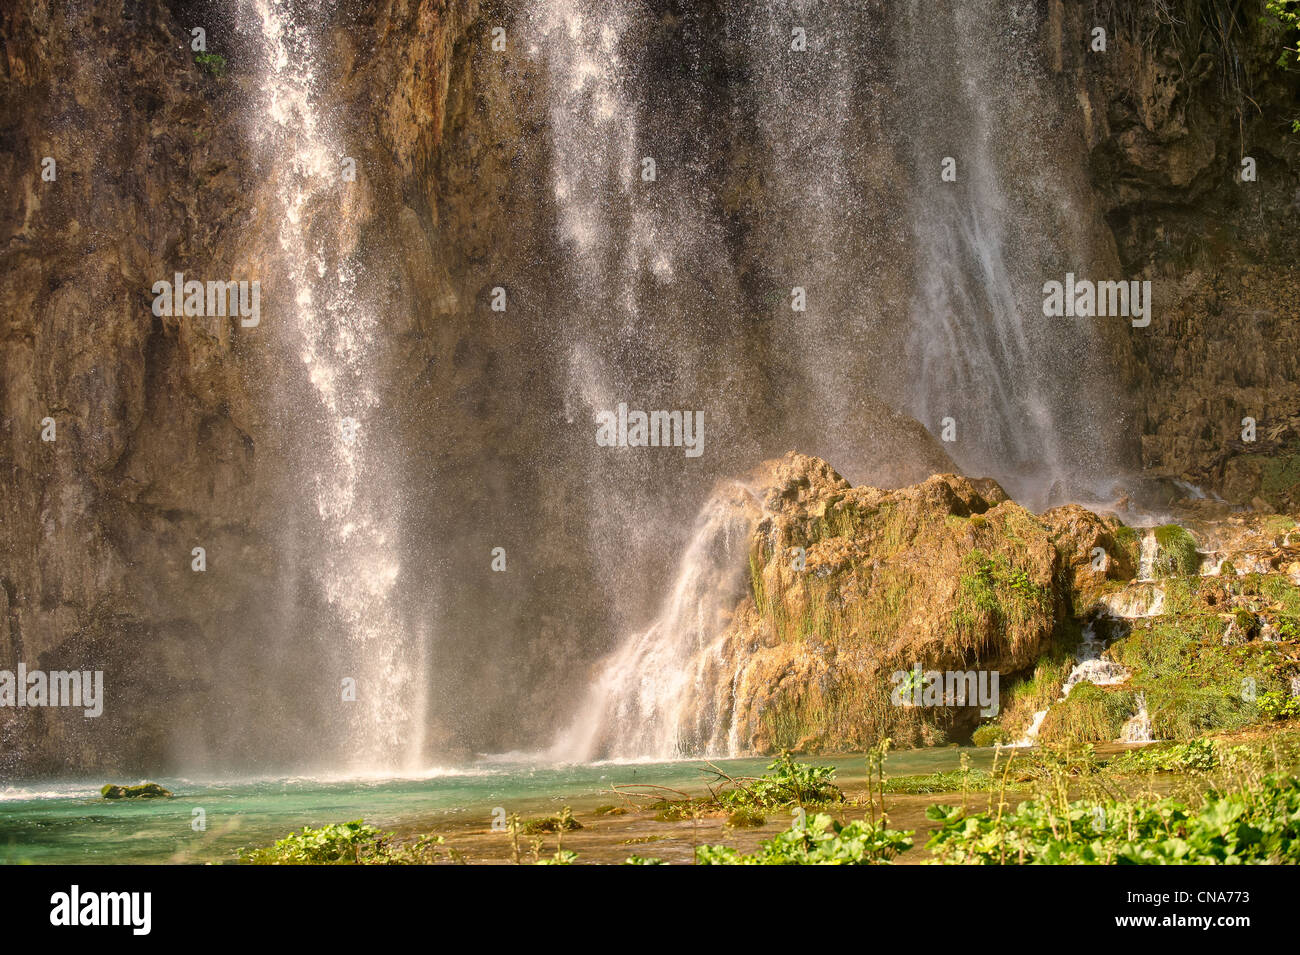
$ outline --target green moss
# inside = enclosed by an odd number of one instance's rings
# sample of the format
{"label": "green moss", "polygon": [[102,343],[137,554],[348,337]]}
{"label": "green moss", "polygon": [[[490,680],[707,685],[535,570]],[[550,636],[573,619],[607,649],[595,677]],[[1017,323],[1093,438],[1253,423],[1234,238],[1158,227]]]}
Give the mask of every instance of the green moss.
{"label": "green moss", "polygon": [[1199,572],[1200,558],[1195,539],[1188,531],[1176,524],[1168,524],[1155,528],[1154,532],[1158,550],[1154,566],[1154,573],[1156,577],[1193,576]]}
{"label": "green moss", "polygon": [[1283,515],[1270,515],[1261,522],[1261,529],[1267,536],[1278,537],[1285,535],[1296,528],[1296,521],[1290,517]]}
{"label": "green moss", "polygon": [[558,816],[544,817],[527,820],[521,823],[521,831],[530,835],[578,830],[584,827],[569,814],[565,812]]}
{"label": "green moss", "polygon": [[1067,698],[1052,706],[1040,729],[1039,738],[1045,742],[1104,742],[1118,739],[1126,722],[1132,717],[1137,708],[1136,694],[1127,689],[1107,689],[1087,683],[1080,683],[1074,687]]}
{"label": "green moss", "polygon": [[146,782],[141,784],[124,786],[112,784],[107,784],[101,788],[101,796],[106,799],[169,798],[173,796],[171,792],[158,784],[151,782]]}
{"label": "green moss", "polygon": [[755,828],[762,827],[766,822],[765,817],[756,811],[748,808],[740,808],[729,814],[726,824],[728,828]]}
{"label": "green moss", "polygon": [[1280,607],[1282,612],[1290,616],[1300,616],[1300,589],[1291,583],[1287,577],[1278,575],[1270,575],[1259,580],[1258,593]]}
{"label": "green moss", "polygon": [[1003,743],[1009,741],[1009,735],[1005,728],[996,722],[982,725],[976,729],[972,735],[972,745],[979,747],[993,746],[998,743]]}
{"label": "green moss", "polygon": [[953,793],[965,791],[970,792],[992,791],[1001,781],[985,771],[979,770],[955,770],[941,773],[893,777],[885,781],[885,791],[890,793],[913,794]]}
{"label": "green moss", "polygon": [[218,78],[224,75],[227,66],[227,62],[225,58],[217,54],[200,53],[195,55],[194,59],[195,63],[204,69],[211,75]]}
{"label": "green moss", "polygon": [[1267,500],[1275,505],[1288,503],[1300,490],[1300,444],[1292,442],[1283,452],[1264,458],[1262,464],[1260,494]]}
{"label": "green moss", "polygon": [[971,636],[989,624],[998,629],[1021,626],[1051,613],[1052,601],[1050,591],[1034,582],[1025,571],[1014,566],[1001,554],[990,555],[979,548],[967,554],[962,560],[962,572],[958,582],[957,605],[953,612],[953,628],[960,635]]}
{"label": "green moss", "polygon": [[1133,670],[1129,685],[1145,694],[1154,737],[1162,739],[1187,740],[1211,731],[1239,729],[1259,719],[1258,708],[1247,691],[1247,679],[1259,694],[1281,683],[1271,656],[1276,646],[1257,641],[1230,648],[1221,645],[1226,623],[1214,613],[1184,615],[1176,619],[1141,622],[1110,650],[1114,659]]}

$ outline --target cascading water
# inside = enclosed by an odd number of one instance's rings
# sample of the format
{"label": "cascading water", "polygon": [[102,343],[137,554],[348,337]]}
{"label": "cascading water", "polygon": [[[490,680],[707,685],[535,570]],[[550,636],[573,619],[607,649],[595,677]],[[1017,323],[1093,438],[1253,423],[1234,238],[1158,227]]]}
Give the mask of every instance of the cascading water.
{"label": "cascading water", "polygon": [[1125,723],[1121,733],[1121,740],[1125,742],[1153,742],[1152,725],[1147,709],[1146,701],[1144,693],[1138,693],[1137,698],[1137,709],[1134,715]]}
{"label": "cascading water", "polygon": [[[1078,649],[1078,661],[1072,669],[1062,687],[1060,700],[1067,699],[1074,687],[1080,683],[1089,683],[1099,686],[1117,685],[1126,681],[1130,675],[1130,671],[1122,665],[1102,658],[1101,654],[1105,648],[1104,642],[1097,637],[1094,623],[1090,622],[1083,630],[1083,640]],[[1042,725],[1051,707],[1034,713],[1024,736],[1013,745],[1019,747],[1027,747],[1035,744]]]}
{"label": "cascading water", "polygon": [[[340,701],[332,737],[321,742],[320,749],[338,748],[334,758],[356,770],[406,766],[420,753],[419,720],[410,725],[419,705],[416,666],[393,603],[401,569],[396,558],[398,497],[390,474],[367,454],[377,405],[373,353],[378,314],[363,302],[355,261],[357,234],[349,227],[351,195],[340,172],[343,156],[318,105],[318,54],[309,28],[296,19],[302,9],[287,0],[250,0],[240,11],[250,10],[260,31],[265,61],[260,114],[250,123],[273,171],[272,192],[278,208],[279,229],[268,257],[283,280],[278,314],[294,318],[289,347],[295,350],[316,402],[315,408],[295,410],[296,426],[307,431],[305,477],[311,484],[319,523],[310,548],[317,583],[335,617],[341,639],[340,672],[328,674],[326,691]],[[344,679],[355,681],[355,700],[345,699]],[[304,672],[304,679],[321,680],[321,674]]]}
{"label": "cascading water", "polygon": [[711,690],[691,663],[721,635],[745,587],[745,557],[757,507],[744,489],[734,487],[716,494],[701,511],[693,537],[681,561],[671,593],[652,626],[628,639],[602,666],[574,720],[550,750],[551,757],[565,762],[644,757],[668,759],[685,755],[731,755],[726,733],[731,726],[730,713],[708,713]]}
{"label": "cascading water", "polygon": [[[582,0],[536,0],[528,6],[534,58],[545,64],[553,190],[572,308],[562,330],[570,358],[569,420],[579,421],[628,397],[696,395],[696,323],[671,317],[701,299],[720,303],[699,316],[709,322],[729,301],[719,288],[762,284],[765,294],[741,296],[775,320],[763,329],[776,370],[771,412],[756,419],[758,447],[797,440],[852,473],[871,429],[858,411],[871,394],[893,396],[935,432],[950,413],[964,430],[957,463],[1000,479],[1032,504],[1068,494],[1060,479],[1106,468],[1108,453],[1096,442],[1091,381],[1105,350],[1088,325],[1043,319],[1040,288],[1053,271],[1089,267],[1087,240],[1068,240],[1087,219],[1054,164],[1041,119],[1054,109],[1032,50],[1038,14],[1023,0],[1006,0],[1006,19],[967,3],[941,18],[919,0],[892,11],[855,7],[828,20],[817,4],[724,5],[721,28],[730,57],[721,65],[749,79],[729,118],[757,134],[751,162],[763,173],[763,216],[753,215],[738,238],[715,225],[707,202],[683,201],[684,161],[652,186],[641,178],[642,162],[652,153],[663,163],[668,146],[651,140],[650,69],[636,56],[656,13],[630,0],[598,7]],[[683,608],[702,605],[701,581],[678,578],[652,626],[628,622],[628,636],[598,670],[591,696],[555,749],[567,758],[679,754],[709,743],[681,730],[684,700],[697,699],[684,668],[709,637]],[[591,503],[587,529],[612,602],[623,601],[633,555],[670,543],[650,502],[667,488],[699,485],[667,458],[594,448],[584,468]],[[960,161],[958,183],[940,183],[940,159],[954,152]],[[735,275],[738,242],[760,277]],[[903,51],[896,64],[870,54],[891,43]],[[806,313],[789,307],[796,285],[810,298]],[[872,98],[890,86],[902,93],[884,104]],[[899,340],[909,342],[909,362],[896,361]],[[682,567],[687,574],[700,546],[697,536]],[[737,396],[721,391],[718,403],[735,408]],[[901,195],[886,184],[914,180]],[[699,262],[716,266],[702,279]],[[1079,448],[1061,447],[1064,432]]]}
{"label": "cascading water", "polygon": [[[949,453],[971,473],[996,475],[1016,498],[1033,506],[1059,501],[1103,477],[1111,456],[1100,428],[1093,382],[1100,377],[1105,341],[1086,321],[1043,318],[1041,289],[1045,280],[1068,270],[1084,273],[1095,267],[1087,239],[1089,214],[1078,205],[1042,117],[1057,111],[1034,50],[1039,16],[1036,4],[1013,0],[991,4],[957,3],[937,15],[932,3],[910,0],[898,7],[907,142],[915,176],[910,215],[918,256],[904,401],[915,416],[935,432],[949,418],[956,433]],[[943,181],[944,162],[955,180]]]}

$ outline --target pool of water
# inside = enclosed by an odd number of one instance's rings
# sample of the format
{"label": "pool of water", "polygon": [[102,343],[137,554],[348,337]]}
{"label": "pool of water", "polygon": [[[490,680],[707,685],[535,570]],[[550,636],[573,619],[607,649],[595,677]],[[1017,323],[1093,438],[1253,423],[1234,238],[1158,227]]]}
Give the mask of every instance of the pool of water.
{"label": "pool of water", "polygon": [[[505,758],[482,761],[459,769],[435,769],[413,776],[333,779],[317,777],[268,778],[219,781],[161,777],[153,779],[175,793],[173,799],[108,801],[99,797],[99,787],[107,780],[56,780],[0,788],[0,863],[219,863],[236,861],[240,848],[269,844],[294,829],[362,818],[384,829],[424,832],[490,824],[495,806],[524,816],[552,812],[567,804],[577,811],[620,801],[608,791],[615,785],[659,785],[698,794],[705,790],[704,761],[553,766]],[[993,750],[944,748],[890,753],[886,768],[890,777],[957,769],[962,751],[970,754],[972,767],[988,768]],[[817,757],[809,761],[837,767],[837,781],[850,787],[866,778],[863,757]],[[714,764],[731,775],[760,775],[768,759],[717,760]],[[194,827],[200,808],[207,828]]]}

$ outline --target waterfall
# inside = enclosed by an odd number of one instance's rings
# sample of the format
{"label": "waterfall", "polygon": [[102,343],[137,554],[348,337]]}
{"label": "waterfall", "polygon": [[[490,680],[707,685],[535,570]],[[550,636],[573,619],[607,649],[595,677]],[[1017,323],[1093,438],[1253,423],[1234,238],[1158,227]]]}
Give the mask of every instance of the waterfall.
{"label": "waterfall", "polygon": [[1137,709],[1134,715],[1124,725],[1121,732],[1121,742],[1153,742],[1151,721],[1148,714],[1145,695],[1139,692],[1137,696]]}
{"label": "waterfall", "polygon": [[700,512],[693,537],[680,562],[672,589],[652,625],[628,639],[600,665],[578,713],[550,750],[550,757],[567,762],[598,759],[671,758],[692,755],[734,755],[730,740],[731,711],[720,712],[713,706],[714,682],[701,671],[700,652],[716,644],[745,590],[748,547],[757,507],[748,491],[735,486],[716,493]]}
{"label": "waterfall", "polygon": [[1140,547],[1138,575],[1138,580],[1148,582],[1154,580],[1155,568],[1155,562],[1159,554],[1159,545],[1153,529],[1148,529],[1144,534]]}
{"label": "waterfall", "polygon": [[[959,464],[976,474],[995,474],[1014,497],[1035,507],[1060,501],[1104,478],[1110,460],[1095,398],[1104,371],[1104,341],[1087,322],[1043,318],[1041,289],[1045,279],[1068,270],[1084,273],[1097,266],[1088,241],[1090,214],[1076,199],[1085,190],[1058,161],[1072,147],[1058,140],[1047,117],[1061,112],[1036,54],[1039,12],[1026,0],[949,4],[941,10],[923,0],[899,4],[900,104],[907,110],[905,134],[914,178],[909,215],[917,251],[916,286],[912,303],[904,404],[932,431],[949,417],[956,425],[956,439],[949,449]],[[956,180],[941,181],[942,162],[951,159]]]}
{"label": "waterfall", "polygon": [[[1096,637],[1095,622],[1090,622],[1084,627],[1082,641],[1078,649],[1078,660],[1064,682],[1059,699],[1066,700],[1075,686],[1085,682],[1100,686],[1107,686],[1120,684],[1128,680],[1131,674],[1128,668],[1115,662],[1103,659],[1101,655],[1105,647],[1104,642]],[[1042,725],[1050,710],[1050,706],[1034,713],[1024,736],[1012,745],[1018,747],[1027,747],[1035,744]]]}
{"label": "waterfall", "polygon": [[[886,10],[871,4],[830,9],[809,1],[722,5],[711,22],[713,51],[693,48],[690,29],[671,31],[699,11],[671,15],[636,0],[524,0],[528,42],[549,119],[550,187],[560,245],[563,321],[555,332],[569,361],[565,418],[576,427],[626,398],[699,408],[728,447],[690,468],[669,457],[579,446],[588,543],[621,636],[554,752],[568,759],[672,755],[730,745],[688,718],[683,700],[715,708],[720,689],[701,691],[687,662],[713,638],[692,610],[717,600],[699,589],[717,579],[697,572],[712,526],[707,507],[689,542],[663,518],[697,487],[736,473],[738,437],[771,456],[795,446],[830,459],[851,478],[864,455],[880,457],[862,410],[872,398],[891,398],[936,433],[944,416],[956,416],[962,441],[948,449],[962,467],[994,476],[1033,506],[1063,496],[1109,464],[1093,407],[1093,373],[1105,350],[1088,323],[1044,319],[1040,288],[1056,270],[1090,268],[1089,214],[1074,202],[1084,174],[1061,176],[1055,158],[1064,147],[1043,117],[1059,113],[1034,54],[1039,16],[1030,0],[999,0],[1005,18],[969,2],[938,15],[919,0]],[[686,146],[716,147],[692,126],[709,94],[698,57],[744,81],[726,85],[727,108],[714,114],[731,134],[747,136],[734,169],[716,173]],[[685,549],[677,574],[654,614],[627,581],[644,586],[648,555],[661,562],[669,547]],[[670,123],[659,110],[655,56],[673,58]],[[958,183],[940,183],[940,161],[950,154],[958,159]],[[763,343],[758,357],[730,348],[748,335]],[[643,179],[645,159],[658,159],[658,180]],[[808,295],[807,311],[791,309],[796,287]],[[731,680],[735,671],[720,666],[708,679]],[[739,425],[714,425],[726,413]]]}
{"label": "waterfall", "polygon": [[[307,450],[301,476],[319,519],[312,551],[316,581],[342,636],[339,673],[311,674],[307,679],[329,681],[339,715],[320,744],[357,770],[410,765],[420,747],[415,666],[394,603],[401,570],[397,559],[398,497],[390,470],[373,457],[371,428],[378,426],[375,356],[378,311],[365,303],[357,266],[353,200],[341,173],[342,151],[320,106],[319,54],[310,29],[297,20],[304,9],[288,0],[245,0],[260,31],[265,63],[258,114],[249,120],[258,145],[269,158],[278,229],[267,257],[283,275],[276,314],[293,323],[287,336],[316,402],[310,409],[289,409]],[[345,699],[343,679],[355,680],[355,700]]]}

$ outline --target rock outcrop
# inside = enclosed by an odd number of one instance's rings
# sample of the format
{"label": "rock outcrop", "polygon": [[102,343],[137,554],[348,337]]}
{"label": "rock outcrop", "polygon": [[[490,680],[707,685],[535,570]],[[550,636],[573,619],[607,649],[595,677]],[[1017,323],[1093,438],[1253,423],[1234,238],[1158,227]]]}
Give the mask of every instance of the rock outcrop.
{"label": "rock outcrop", "polygon": [[1058,554],[1048,527],[1007,497],[995,482],[942,474],[898,491],[850,485],[824,461],[793,453],[769,465],[757,483],[763,512],[749,543],[751,589],[724,638],[704,653],[702,685],[718,696],[696,702],[696,712],[731,722],[722,733],[717,726],[697,732],[702,739],[730,737],[742,751],[858,749],[887,734],[904,746],[966,737],[980,719],[977,706],[901,707],[889,698],[899,683],[892,675],[915,667],[939,671],[994,670],[1009,675],[1029,669],[1051,636],[1056,622]]}

